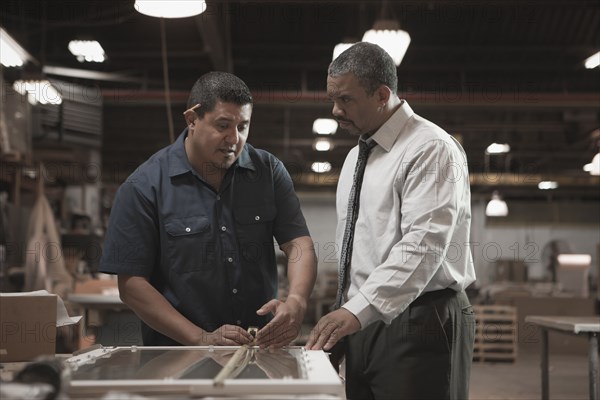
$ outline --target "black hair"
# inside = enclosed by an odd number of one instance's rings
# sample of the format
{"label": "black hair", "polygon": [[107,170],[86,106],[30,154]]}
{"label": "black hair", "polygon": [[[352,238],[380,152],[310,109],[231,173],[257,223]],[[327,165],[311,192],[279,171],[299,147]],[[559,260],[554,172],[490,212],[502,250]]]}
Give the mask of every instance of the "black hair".
{"label": "black hair", "polygon": [[197,104],[201,104],[195,111],[201,119],[206,112],[212,111],[218,101],[237,104],[240,105],[253,104],[253,99],[250,91],[247,85],[238,77],[230,73],[218,71],[203,74],[195,83],[191,90],[186,107],[191,108]]}
{"label": "black hair", "polygon": [[378,45],[366,42],[359,42],[347,49],[331,62],[328,69],[328,75],[333,77],[349,73],[353,73],[366,91],[368,95],[372,95],[382,84],[387,86],[391,89],[393,93],[397,93],[398,82],[396,66],[390,55]]}

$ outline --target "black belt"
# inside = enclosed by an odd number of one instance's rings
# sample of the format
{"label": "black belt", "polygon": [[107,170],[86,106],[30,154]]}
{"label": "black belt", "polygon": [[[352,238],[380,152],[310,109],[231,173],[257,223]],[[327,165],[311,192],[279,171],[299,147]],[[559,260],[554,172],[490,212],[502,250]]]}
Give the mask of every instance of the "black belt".
{"label": "black belt", "polygon": [[455,290],[448,288],[444,289],[424,293],[412,302],[411,305],[418,305],[423,304],[427,302],[434,301],[442,298],[449,297],[458,294]]}

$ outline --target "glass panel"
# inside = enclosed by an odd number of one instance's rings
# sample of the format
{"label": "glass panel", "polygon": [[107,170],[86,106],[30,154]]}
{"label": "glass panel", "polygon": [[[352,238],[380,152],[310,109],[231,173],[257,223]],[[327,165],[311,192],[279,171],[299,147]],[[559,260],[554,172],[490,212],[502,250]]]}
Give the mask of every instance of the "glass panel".
{"label": "glass panel", "polygon": [[[232,356],[236,350],[231,348],[223,349],[216,348],[211,351],[207,349],[179,349],[175,348],[165,349],[141,348],[132,349],[124,348],[106,354],[72,371],[71,380],[97,380],[162,379],[168,378],[175,379],[213,379]],[[253,353],[249,363],[236,379],[307,379],[303,375],[299,363],[299,357],[301,353],[298,349],[263,350],[252,348]]]}

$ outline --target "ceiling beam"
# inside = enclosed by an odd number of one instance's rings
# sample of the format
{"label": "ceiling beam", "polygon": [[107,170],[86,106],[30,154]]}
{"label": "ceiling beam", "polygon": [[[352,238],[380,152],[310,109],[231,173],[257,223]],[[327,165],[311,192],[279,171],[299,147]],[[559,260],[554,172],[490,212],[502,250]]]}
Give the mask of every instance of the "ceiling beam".
{"label": "ceiling beam", "polygon": [[470,181],[472,186],[537,186],[540,181],[555,181],[561,186],[566,186],[587,187],[596,188],[600,187],[600,177],[588,175],[573,176],[565,174],[524,174],[504,173],[491,172],[487,173],[470,173]]}
{"label": "ceiling beam", "polygon": [[[447,108],[464,107],[470,108],[477,107],[493,108],[500,107],[505,109],[538,108],[544,109],[551,108],[565,109],[570,107],[599,109],[600,103],[597,93],[549,93],[506,91],[501,88],[494,90],[474,87],[464,92],[446,92],[406,91],[400,94],[413,105],[439,107]],[[296,106],[331,107],[326,91],[292,91],[274,87],[269,90],[252,90],[255,104],[292,107]],[[133,90],[103,89],[102,93],[105,104],[120,104],[124,98],[131,102],[124,105],[136,105],[147,100],[159,100],[165,97],[162,90]],[[171,100],[175,103],[179,101],[186,102],[190,91],[171,91]]]}
{"label": "ceiling beam", "polygon": [[[469,177],[471,186],[486,187],[497,187],[502,186],[515,187],[537,187],[539,182],[551,180],[557,182],[560,187],[576,187],[597,189],[600,184],[600,177],[588,176],[570,176],[562,174],[548,175],[543,175],[539,174],[533,175],[525,175],[506,173],[471,173]],[[339,169],[333,169],[329,172],[324,174],[318,174],[310,172],[298,171],[295,175],[293,170],[290,173],[296,182],[304,185],[313,186],[330,186],[337,185],[339,177]]]}
{"label": "ceiling beam", "polygon": [[80,69],[47,65],[42,68],[43,73],[50,75],[61,76],[84,79],[95,80],[118,82],[139,83],[143,82],[142,78],[138,78],[119,73],[96,71]]}

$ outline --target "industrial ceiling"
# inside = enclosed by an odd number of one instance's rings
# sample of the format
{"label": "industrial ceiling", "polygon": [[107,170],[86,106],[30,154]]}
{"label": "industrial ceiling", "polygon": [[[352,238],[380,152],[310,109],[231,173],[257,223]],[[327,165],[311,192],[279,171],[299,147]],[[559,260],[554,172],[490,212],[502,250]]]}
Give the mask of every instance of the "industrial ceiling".
{"label": "industrial ceiling", "polygon": [[[497,188],[507,197],[526,199],[564,198],[596,201],[600,199],[600,180],[581,169],[597,153],[600,140],[600,69],[585,69],[584,60],[600,49],[600,7],[596,1],[441,1],[207,1],[207,11],[197,17],[164,20],[165,48],[161,47],[161,20],[135,12],[133,1],[15,1],[2,1],[0,24],[37,60],[22,70],[4,71],[5,79],[14,80],[43,72],[46,76],[90,87],[103,96],[102,140],[103,182],[117,185],[133,168],[170,141],[168,115],[165,106],[165,64],[161,55],[166,54],[172,116],[176,135],[184,128],[182,113],[189,90],[198,76],[213,69],[234,72],[248,83],[256,99],[249,142],[274,153],[286,163],[299,190],[334,190],[344,157],[357,140],[340,130],[332,137],[334,148],[326,153],[314,150],[313,119],[330,116],[331,106],[325,95],[326,70],[337,42],[358,41],[379,17],[397,20],[413,39],[398,70],[400,97],[407,99],[416,112],[438,124],[461,141],[468,155],[474,195],[488,196]],[[105,63],[79,63],[67,49],[69,40],[90,39],[99,40],[108,57]],[[511,152],[504,155],[485,155],[486,147],[493,142],[510,144]],[[309,171],[313,161],[329,161],[333,167],[330,172],[319,176]],[[558,181],[558,189],[543,192],[536,186],[541,179]]]}

